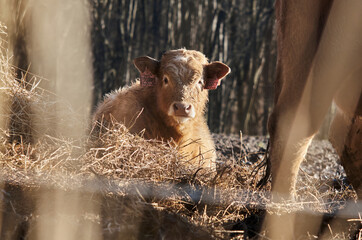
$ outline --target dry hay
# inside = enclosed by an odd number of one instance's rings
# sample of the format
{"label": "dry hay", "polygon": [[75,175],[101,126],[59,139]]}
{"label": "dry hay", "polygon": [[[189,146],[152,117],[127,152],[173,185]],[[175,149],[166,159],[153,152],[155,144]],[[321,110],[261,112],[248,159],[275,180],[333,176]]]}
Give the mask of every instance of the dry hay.
{"label": "dry hay", "polygon": [[[96,125],[97,131],[92,131],[87,139],[66,139],[54,133],[52,128],[44,129],[39,123],[46,122],[45,126],[51,126],[56,120],[50,109],[68,108],[64,103],[53,103],[54,95],[38,87],[40,81],[45,80],[24,70],[21,79],[15,79],[15,70],[9,61],[2,45],[0,72],[1,97],[8,102],[2,105],[1,113],[7,127],[1,129],[0,172],[4,191],[3,216],[10,218],[14,212],[22,218],[11,222],[19,226],[25,221],[30,227],[24,237],[31,236],[31,225],[35,228],[47,214],[38,214],[36,208],[37,200],[41,194],[50,195],[59,189],[65,193],[69,201],[79,195],[82,203],[94,202],[99,205],[101,212],[87,212],[68,220],[78,225],[88,222],[101,227],[103,238],[150,239],[160,238],[169,239],[239,239],[244,234],[243,230],[250,231],[244,235],[255,236],[267,205],[270,211],[304,211],[306,207],[312,212],[326,213],[334,211],[340,207],[335,204],[351,197],[351,193],[338,197],[331,191],[325,191],[322,199],[319,193],[320,188],[310,180],[315,189],[307,189],[305,195],[313,197],[303,199],[302,203],[287,203],[283,205],[274,205],[268,201],[267,191],[270,186],[259,192],[256,186],[257,181],[263,175],[262,171],[256,171],[264,153],[245,153],[236,158],[222,160],[218,173],[206,171],[187,164],[188,158],[179,154],[174,144],[142,139],[142,135],[131,135],[123,125],[115,124],[109,128]],[[337,199],[326,204],[324,199],[333,197]],[[48,117],[39,120],[38,115]],[[53,224],[51,219],[47,219],[49,224]],[[250,164],[241,164],[242,160]],[[0,26],[0,34],[4,28]]]}
{"label": "dry hay", "polygon": [[94,132],[88,139],[74,140],[57,135],[52,127],[44,128],[56,122],[54,109],[67,108],[66,104],[53,101],[54,95],[39,87],[39,83],[46,80],[20,69],[22,75],[17,79],[15,72],[19,70],[12,66],[4,47],[1,56],[0,72],[1,94],[3,102],[1,106],[1,118],[5,120],[1,129],[0,174],[3,184],[4,195],[3,210],[4,220],[20,226],[24,220],[11,221],[11,214],[19,215],[34,227],[45,216],[36,212],[36,203],[41,194],[49,194],[57,189],[65,192],[70,200],[73,193],[81,191],[83,202],[90,201],[89,194],[99,196],[102,212],[93,216],[93,220],[104,227],[105,235],[110,238],[123,235],[130,239],[139,237],[140,233],[152,236],[163,236],[181,239],[210,239],[210,237],[222,236],[224,223],[241,218],[238,213],[241,208],[233,205],[233,194],[224,194],[224,189],[229,188],[230,192],[237,192],[244,187],[243,173],[229,167],[225,168],[220,174],[199,169],[187,164],[187,156],[179,156],[178,149],[171,143],[165,143],[153,140],[146,140],[140,135],[132,135],[121,125],[114,124],[110,129],[104,128],[99,132],[103,135],[94,142]]}

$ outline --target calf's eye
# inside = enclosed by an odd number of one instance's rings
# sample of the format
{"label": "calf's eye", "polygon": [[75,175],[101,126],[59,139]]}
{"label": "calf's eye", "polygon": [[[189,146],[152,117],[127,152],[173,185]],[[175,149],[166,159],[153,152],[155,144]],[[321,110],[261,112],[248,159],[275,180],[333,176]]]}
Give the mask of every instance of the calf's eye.
{"label": "calf's eye", "polygon": [[168,80],[167,77],[164,77],[163,82],[164,80],[164,84],[168,84]]}
{"label": "calf's eye", "polygon": [[198,84],[203,85],[203,82],[200,80],[198,83]]}

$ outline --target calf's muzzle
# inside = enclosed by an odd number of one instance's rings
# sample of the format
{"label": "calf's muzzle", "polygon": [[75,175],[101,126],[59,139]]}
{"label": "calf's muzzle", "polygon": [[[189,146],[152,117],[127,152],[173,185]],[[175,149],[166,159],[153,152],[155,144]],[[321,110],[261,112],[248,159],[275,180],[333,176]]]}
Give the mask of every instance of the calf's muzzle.
{"label": "calf's muzzle", "polygon": [[172,106],[173,108],[173,115],[177,117],[183,117],[192,118],[195,116],[195,112],[192,105],[188,103],[184,102],[174,102]]}

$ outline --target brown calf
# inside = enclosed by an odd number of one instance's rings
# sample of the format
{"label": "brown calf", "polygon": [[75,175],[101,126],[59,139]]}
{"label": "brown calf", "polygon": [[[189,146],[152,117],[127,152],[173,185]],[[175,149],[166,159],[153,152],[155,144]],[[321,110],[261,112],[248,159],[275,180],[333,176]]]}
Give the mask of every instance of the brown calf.
{"label": "brown calf", "polygon": [[147,57],[139,57],[134,60],[134,64],[141,74],[140,81],[127,88],[119,90],[106,96],[104,102],[99,105],[94,116],[95,121],[101,121],[111,122],[112,118],[122,123],[133,133],[138,133],[145,129],[144,137],[148,139],[157,139],[165,141],[173,140],[176,144],[180,144],[192,141],[193,143],[181,148],[182,153],[189,156],[192,164],[215,169],[216,156],[213,142],[204,117],[205,106],[208,100],[208,89],[216,89],[220,82],[230,71],[228,66],[220,62],[209,63],[206,57],[200,52],[182,49],[165,52],[160,61]]}

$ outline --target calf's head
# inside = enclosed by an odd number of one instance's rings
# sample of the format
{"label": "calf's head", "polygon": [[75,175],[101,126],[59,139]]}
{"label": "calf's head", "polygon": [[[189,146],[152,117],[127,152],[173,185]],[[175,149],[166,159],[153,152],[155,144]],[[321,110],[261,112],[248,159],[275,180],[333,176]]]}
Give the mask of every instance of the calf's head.
{"label": "calf's head", "polygon": [[167,51],[162,57],[160,61],[149,57],[140,57],[135,59],[134,63],[136,67],[140,72],[141,76],[140,78],[141,86],[148,87],[152,87],[156,89],[157,99],[157,108],[168,117],[169,122],[174,125],[183,124],[194,118],[204,113],[205,106],[208,99],[208,94],[207,90],[212,89],[216,89],[222,79],[230,72],[230,68],[226,65],[220,62],[213,62],[209,63],[206,57],[201,52],[183,49]]}

